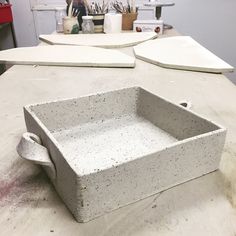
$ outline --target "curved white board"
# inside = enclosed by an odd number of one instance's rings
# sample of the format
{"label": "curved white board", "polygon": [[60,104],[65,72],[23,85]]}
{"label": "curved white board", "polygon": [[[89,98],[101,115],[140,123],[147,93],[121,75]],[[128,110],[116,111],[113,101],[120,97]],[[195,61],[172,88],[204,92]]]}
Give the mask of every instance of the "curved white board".
{"label": "curved white board", "polygon": [[119,48],[124,47],[133,46],[148,40],[157,38],[157,34],[154,32],[140,32],[138,33],[134,32],[131,32],[127,33],[123,33],[101,34],[72,34],[68,35],[60,34],[40,35],[39,39],[50,44],[59,45],[73,45],[88,46],[92,46],[106,48]]}

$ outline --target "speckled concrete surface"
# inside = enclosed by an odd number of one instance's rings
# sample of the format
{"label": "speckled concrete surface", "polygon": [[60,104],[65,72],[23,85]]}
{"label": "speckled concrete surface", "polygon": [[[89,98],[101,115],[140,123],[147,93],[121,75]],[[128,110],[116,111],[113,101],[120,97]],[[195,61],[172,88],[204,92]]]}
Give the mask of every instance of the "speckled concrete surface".
{"label": "speckled concrete surface", "polygon": [[104,169],[110,168],[146,155],[177,141],[176,139],[144,118],[130,115],[131,116],[118,117],[116,118],[98,122],[93,122],[78,126],[73,129],[68,129],[55,133],[54,136],[61,146],[70,163],[76,168],[79,174],[89,174]]}
{"label": "speckled concrete surface", "polygon": [[112,210],[144,198],[158,192],[215,170],[218,166],[225,139],[226,130],[215,124],[178,105],[176,105],[138,87],[133,87],[79,98],[28,106],[24,109],[27,129],[40,137],[44,146],[48,148],[51,158],[56,170],[56,179],[51,179],[60,196],[79,222],[85,222]]}

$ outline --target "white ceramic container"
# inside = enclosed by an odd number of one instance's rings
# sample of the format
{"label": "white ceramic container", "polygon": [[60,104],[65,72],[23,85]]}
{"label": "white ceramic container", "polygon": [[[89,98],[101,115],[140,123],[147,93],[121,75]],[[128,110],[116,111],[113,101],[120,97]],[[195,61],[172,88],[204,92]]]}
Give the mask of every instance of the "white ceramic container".
{"label": "white ceramic container", "polygon": [[64,17],[63,20],[63,26],[64,34],[78,34],[79,32],[79,26],[78,22],[77,17]]}
{"label": "white ceramic container", "polygon": [[226,130],[210,121],[199,116],[180,105],[174,104],[139,87],[134,87],[72,99],[58,101],[32,105],[24,107],[25,120],[28,132],[23,135],[17,149],[20,156],[43,166],[60,196],[74,216],[78,222],[85,222],[118,208],[134,202],[194,178],[204,175],[217,169],[221,155],[225,139]]}

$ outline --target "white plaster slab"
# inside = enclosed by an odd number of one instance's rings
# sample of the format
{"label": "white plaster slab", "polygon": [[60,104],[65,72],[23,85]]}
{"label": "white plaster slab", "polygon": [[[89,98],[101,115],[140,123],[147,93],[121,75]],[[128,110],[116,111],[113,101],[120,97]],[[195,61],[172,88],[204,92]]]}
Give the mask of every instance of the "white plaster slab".
{"label": "white plaster slab", "polygon": [[66,35],[60,34],[42,35],[38,36],[41,40],[51,44],[64,45],[72,45],[89,46],[93,46],[107,48],[116,48],[132,46],[137,45],[137,44],[157,37],[157,34],[154,32],[141,32],[137,33],[132,32],[128,33],[123,33],[101,34],[74,34]]}
{"label": "white plaster slab", "polygon": [[168,68],[188,70],[219,73],[226,72],[231,72],[235,69],[233,67],[221,59],[205,48],[189,36],[174,36],[176,37],[164,38],[145,42],[134,47],[134,50],[136,57],[143,60],[160,66]]}
{"label": "white plaster slab", "polygon": [[43,46],[33,47],[17,48],[1,51],[0,52],[0,62],[3,63],[13,64],[42,65],[67,66],[73,66],[96,67],[135,67],[135,58],[132,57],[118,51],[114,50],[105,49],[85,46],[79,46],[53,45],[51,46]]}

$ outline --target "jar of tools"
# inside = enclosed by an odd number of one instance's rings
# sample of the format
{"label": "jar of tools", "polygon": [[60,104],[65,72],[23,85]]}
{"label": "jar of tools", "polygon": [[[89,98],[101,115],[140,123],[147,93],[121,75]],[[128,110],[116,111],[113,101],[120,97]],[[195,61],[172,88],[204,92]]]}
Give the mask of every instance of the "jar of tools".
{"label": "jar of tools", "polygon": [[56,32],[58,33],[62,33],[63,31],[63,19],[66,15],[66,11],[65,8],[61,7],[57,7],[56,10],[55,14],[56,20]]}
{"label": "jar of tools", "polygon": [[82,16],[83,23],[82,24],[82,33],[87,34],[95,33],[94,32],[94,24],[92,20],[93,18],[93,16]]}

